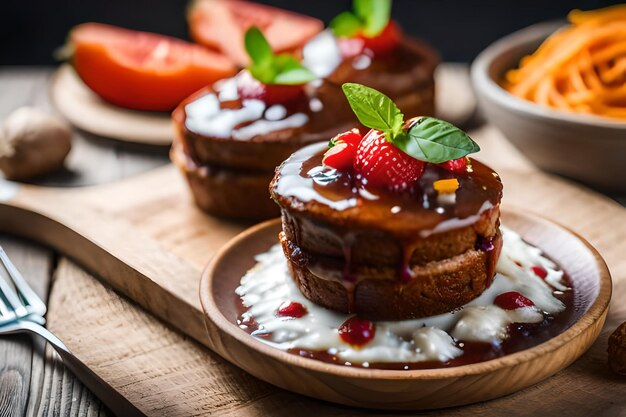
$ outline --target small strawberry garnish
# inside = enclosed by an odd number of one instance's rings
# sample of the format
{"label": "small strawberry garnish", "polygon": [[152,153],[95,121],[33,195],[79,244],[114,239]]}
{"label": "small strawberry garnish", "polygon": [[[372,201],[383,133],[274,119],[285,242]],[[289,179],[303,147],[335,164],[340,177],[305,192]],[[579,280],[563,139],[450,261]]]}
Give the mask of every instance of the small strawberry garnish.
{"label": "small strawberry garnish", "polygon": [[238,94],[242,100],[251,99],[255,99],[263,101],[269,106],[275,104],[282,104],[290,102],[304,96],[304,89],[302,85],[289,85],[267,84],[262,83],[251,76],[241,76],[238,81]]}
{"label": "small strawberry garnish", "polygon": [[544,279],[546,278],[548,273],[547,272],[545,269],[540,266],[532,266],[531,269],[535,274],[536,275],[542,279]]}
{"label": "small strawberry garnish", "polygon": [[358,145],[361,141],[362,137],[358,129],[354,128],[350,130],[339,134],[332,138],[329,143],[330,149],[327,150],[323,158],[323,164],[342,171],[350,169],[353,165]]}
{"label": "small strawberry garnish", "polygon": [[363,34],[359,34],[358,37],[364,41],[363,47],[371,50],[375,56],[381,56],[389,53],[396,49],[402,38],[402,33],[398,26],[393,21],[389,21],[386,27],[381,33],[374,37],[368,37]]}
{"label": "small strawberry garnish", "polygon": [[287,305],[281,308],[277,311],[277,315],[281,317],[301,318],[308,313],[307,309],[300,303],[296,302],[292,302]]}
{"label": "small strawberry garnish", "polygon": [[526,307],[530,307],[534,306],[533,301],[529,299],[520,293],[516,291],[511,291],[500,294],[496,297],[494,301],[495,305],[505,310],[514,310],[518,308]]}
{"label": "small strawberry garnish", "polygon": [[425,163],[410,156],[399,149],[387,140],[382,132],[372,129],[364,137],[358,147],[354,164],[355,173],[359,176],[363,184],[384,187],[396,191],[403,191],[413,186],[421,176],[425,167]]}
{"label": "small strawberry garnish", "polygon": [[359,145],[360,141],[362,140],[362,136],[360,132],[356,127],[352,129],[342,133],[340,133],[331,139],[329,145],[331,147],[341,142],[344,142],[355,147]]}
{"label": "small strawberry garnish", "polygon": [[238,76],[238,92],[241,99],[259,99],[268,105],[288,103],[304,96],[304,85],[318,77],[299,62],[294,55],[286,54],[275,54],[267,40],[259,28],[255,26],[249,26],[244,36],[244,44],[251,61],[250,65]]}
{"label": "small strawberry garnish", "polygon": [[338,332],[341,339],[348,344],[359,347],[364,345],[374,338],[375,334],[375,325],[370,321],[356,317],[352,317],[346,321],[339,327]]}
{"label": "small strawberry garnish", "polygon": [[356,147],[343,142],[339,142],[331,148],[327,150],[323,157],[322,164],[341,171],[347,170],[351,168],[356,154]]}
{"label": "small strawberry garnish", "polygon": [[464,158],[460,158],[444,162],[438,165],[440,166],[448,171],[455,173],[461,173],[467,171],[467,158],[463,157]]}

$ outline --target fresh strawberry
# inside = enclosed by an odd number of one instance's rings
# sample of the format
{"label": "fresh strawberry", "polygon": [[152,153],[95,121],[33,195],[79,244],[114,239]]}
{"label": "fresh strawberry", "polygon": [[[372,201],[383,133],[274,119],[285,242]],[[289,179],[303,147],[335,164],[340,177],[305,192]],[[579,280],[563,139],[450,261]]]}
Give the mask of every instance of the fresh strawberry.
{"label": "fresh strawberry", "polygon": [[500,294],[496,297],[494,301],[495,305],[505,310],[514,310],[518,308],[535,306],[534,305],[533,301],[529,299],[520,293],[515,291],[511,291]]}
{"label": "fresh strawberry", "polygon": [[532,266],[531,269],[536,275],[542,279],[545,279],[547,276],[547,272],[545,269],[540,266]]}
{"label": "fresh strawberry", "polygon": [[403,191],[413,186],[421,176],[425,167],[425,163],[408,155],[386,140],[385,136],[379,131],[371,129],[363,138],[358,147],[354,164],[354,170],[364,184],[388,188],[395,191]]}
{"label": "fresh strawberry", "polygon": [[339,134],[334,137],[330,140],[330,145],[333,146],[340,142],[344,142],[350,145],[357,147],[362,139],[362,136],[360,132],[357,128],[353,128],[353,129]]}
{"label": "fresh strawberry", "polygon": [[354,128],[350,130],[339,134],[332,138],[329,143],[330,149],[327,150],[323,158],[323,164],[339,170],[349,170],[353,165],[357,148],[362,138],[362,137],[358,129]]}
{"label": "fresh strawberry", "polygon": [[354,160],[356,153],[356,147],[344,142],[340,142],[328,149],[324,155],[322,162],[325,165],[336,169],[342,171],[350,169],[353,165]]}
{"label": "fresh strawberry", "polygon": [[467,158],[464,157],[462,158],[447,161],[438,165],[449,171],[455,173],[459,173],[467,171]]}
{"label": "fresh strawberry", "polygon": [[354,346],[363,346],[375,337],[375,325],[370,321],[356,317],[352,317],[346,321],[339,327],[338,332],[341,339],[345,342]]}
{"label": "fresh strawberry", "polygon": [[381,56],[392,52],[399,44],[402,38],[402,33],[399,27],[390,21],[380,34],[375,37],[370,38],[362,34],[357,36],[364,41],[364,48],[370,49],[374,54],[376,56]]}
{"label": "fresh strawberry", "polygon": [[238,78],[237,86],[239,95],[241,99],[255,99],[263,101],[268,105],[287,103],[291,101],[295,100],[304,95],[303,85],[291,85],[263,84],[250,75],[241,74]]}
{"label": "fresh strawberry", "polygon": [[277,316],[283,317],[300,318],[307,314],[307,309],[301,303],[295,302],[291,302],[291,303],[281,308],[277,312]]}

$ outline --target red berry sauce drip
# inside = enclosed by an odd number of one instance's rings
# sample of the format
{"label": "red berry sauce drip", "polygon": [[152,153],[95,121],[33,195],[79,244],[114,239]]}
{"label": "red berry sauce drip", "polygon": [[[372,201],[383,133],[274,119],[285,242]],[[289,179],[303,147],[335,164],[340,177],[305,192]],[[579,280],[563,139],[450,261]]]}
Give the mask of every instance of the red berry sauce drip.
{"label": "red berry sauce drip", "polygon": [[356,317],[352,317],[343,323],[338,329],[340,338],[345,342],[353,346],[358,347],[365,345],[375,337],[375,325],[370,321]]}
{"label": "red berry sauce drip", "polygon": [[281,317],[300,318],[308,313],[307,309],[300,303],[296,302],[292,302],[286,306],[281,308],[277,311],[277,315]]}
{"label": "red berry sauce drip", "polygon": [[510,291],[501,294],[496,297],[494,301],[495,305],[505,310],[513,310],[524,307],[530,307],[534,306],[533,301],[529,299],[520,293],[515,291]]}
{"label": "red berry sauce drip", "polygon": [[539,266],[532,266],[531,269],[535,274],[536,275],[542,279],[544,279],[546,278],[548,273],[547,272],[545,269]]}

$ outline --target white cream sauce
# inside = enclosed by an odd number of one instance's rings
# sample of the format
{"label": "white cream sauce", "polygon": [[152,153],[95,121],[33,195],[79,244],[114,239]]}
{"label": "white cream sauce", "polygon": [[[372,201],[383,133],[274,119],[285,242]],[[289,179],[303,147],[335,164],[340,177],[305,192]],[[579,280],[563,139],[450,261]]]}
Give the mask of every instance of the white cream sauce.
{"label": "white cream sauce", "polygon": [[320,78],[324,78],[330,75],[341,63],[343,59],[337,40],[330,29],[326,29],[311,39],[303,48],[303,57],[302,64]]}
{"label": "white cream sauce", "polygon": [[[338,328],[351,316],[331,311],[315,304],[304,297],[292,280],[280,245],[273,246],[268,252],[257,255],[257,263],[241,280],[240,286],[236,290],[247,310],[243,315],[240,325],[244,330],[253,318],[260,327],[251,334],[262,341],[282,350],[294,348],[316,351],[326,351],[347,362],[366,365],[373,362],[416,362],[437,360],[443,362],[459,356],[463,353],[460,343],[464,341],[478,341],[496,344],[506,339],[508,325],[512,323],[537,323],[544,320],[544,314],[554,314],[565,310],[565,305],[552,294],[556,290],[569,290],[561,281],[563,274],[552,261],[541,255],[541,251],[523,241],[517,233],[502,226],[503,248],[497,266],[497,274],[492,285],[479,297],[457,310],[436,316],[412,320],[376,323],[375,337],[364,346],[354,347],[346,343],[339,337]],[[535,307],[526,307],[513,310],[504,310],[494,305],[494,300],[498,295],[509,291],[517,291],[534,302]],[[296,319],[276,316],[277,310],[291,302],[297,302],[306,307],[308,314]],[[549,272],[546,281],[534,274],[531,267],[539,265]]]}

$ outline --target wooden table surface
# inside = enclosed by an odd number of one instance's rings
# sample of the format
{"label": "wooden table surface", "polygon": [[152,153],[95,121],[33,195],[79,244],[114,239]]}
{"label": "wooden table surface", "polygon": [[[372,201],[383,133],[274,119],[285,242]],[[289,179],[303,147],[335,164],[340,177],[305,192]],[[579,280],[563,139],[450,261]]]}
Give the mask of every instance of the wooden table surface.
{"label": "wooden table surface", "polygon": [[[44,344],[39,340],[24,335],[0,338],[0,415],[17,416],[103,416],[107,414],[101,403],[68,372],[50,348],[43,354]],[[84,132],[75,131],[73,138],[73,149],[67,164],[68,169],[47,177],[37,184],[56,186],[80,186],[111,182],[168,163],[168,150],[161,147],[140,146],[99,138]],[[62,277],[73,264],[54,253],[49,249],[20,239],[0,235],[0,243],[13,261],[44,301],[56,279]],[[48,87],[53,68],[26,68],[0,68],[0,121],[21,105],[30,105],[54,112],[49,100]]]}
{"label": "wooden table surface", "polygon": [[[15,336],[0,338],[0,415],[31,416],[50,416],[65,415],[88,416],[106,416],[107,412],[99,401],[66,370],[49,348],[45,350],[42,341],[26,336]],[[76,131],[73,140],[73,150],[68,163],[68,170],[50,176],[38,184],[61,186],[77,186],[109,182],[139,173],[168,162],[167,149],[126,144],[97,137]],[[66,288],[69,283],[81,283],[93,291],[97,291],[102,302],[119,303],[121,309],[126,302],[105,288],[69,260],[59,256],[48,249],[23,240],[0,235],[0,243],[38,293],[45,299],[51,289],[68,295],[67,300],[71,302],[72,288]],[[14,68],[0,69],[0,121],[20,105],[33,105],[53,112],[48,97],[48,84],[52,69]],[[182,339],[176,332],[172,332],[172,339]],[[292,401],[295,396],[288,395],[284,399]],[[53,304],[51,308],[62,307]],[[345,414],[351,414],[347,408]]]}

